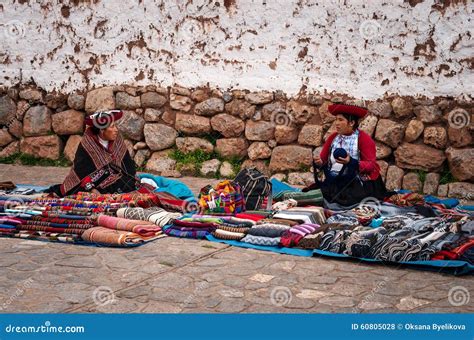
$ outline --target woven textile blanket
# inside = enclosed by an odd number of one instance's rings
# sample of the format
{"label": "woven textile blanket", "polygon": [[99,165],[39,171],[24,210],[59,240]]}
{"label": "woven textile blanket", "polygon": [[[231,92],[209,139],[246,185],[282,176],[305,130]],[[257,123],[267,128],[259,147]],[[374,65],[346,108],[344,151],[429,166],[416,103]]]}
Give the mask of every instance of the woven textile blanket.
{"label": "woven textile blanket", "polygon": [[104,215],[99,215],[97,221],[99,226],[114,230],[132,232],[139,235],[143,237],[152,237],[161,234],[161,227],[157,226],[152,223],[147,221],[133,220],[115,217]]}
{"label": "woven textile blanket", "polygon": [[278,246],[280,243],[280,237],[268,237],[260,236],[248,235],[248,234],[240,241],[244,242],[257,245],[272,246]]}
{"label": "woven textile blanket", "polygon": [[170,226],[172,227],[167,227],[163,230],[166,235],[177,237],[184,238],[203,239],[212,232],[216,230],[214,229],[210,230],[210,229],[203,228],[205,229],[190,228],[182,227],[178,227]]}
{"label": "woven textile blanket", "polygon": [[208,228],[212,228],[214,229],[218,227],[217,223],[204,222],[186,221],[180,220],[176,220],[173,222],[173,226],[185,227],[199,229]]}
{"label": "woven textile blanket", "polygon": [[81,236],[76,234],[62,233],[54,233],[52,232],[38,231],[18,230],[14,229],[7,232],[0,229],[0,236],[7,237],[25,239],[43,241],[53,242],[76,243],[84,243],[81,238]]}
{"label": "woven textile blanket", "polygon": [[272,238],[276,237],[280,237],[284,232],[290,229],[290,227],[285,225],[282,225],[266,223],[267,224],[262,224],[256,225],[250,228],[247,232],[248,235],[259,236],[272,237]]}
{"label": "woven textile blanket", "polygon": [[282,201],[292,199],[296,201],[298,206],[305,206],[310,205],[321,206],[323,202],[323,196],[321,190],[317,189],[315,190],[311,190],[307,192],[290,192],[286,191],[282,192],[274,197],[274,201]]}
{"label": "woven textile blanket", "polygon": [[153,240],[163,236],[164,235],[156,235],[153,237],[144,237],[138,234],[131,232],[120,230],[113,230],[108,228],[100,227],[95,227],[86,230],[81,236],[84,241],[91,243],[95,243],[100,245],[128,247],[141,245],[145,242]]}
{"label": "woven textile blanket", "polygon": [[21,231],[19,230],[36,231],[42,231],[52,233],[69,234],[73,234],[80,235],[87,229],[67,228],[60,228],[43,226],[29,225],[25,225],[21,224],[16,226],[16,230]]}
{"label": "woven textile blanket", "polygon": [[212,233],[213,236],[220,239],[229,240],[240,240],[245,237],[245,234],[244,233],[228,231],[221,229],[217,229],[216,231]]}
{"label": "woven textile blanket", "polygon": [[182,213],[169,212],[164,209],[158,207],[154,207],[145,209],[138,207],[136,208],[121,208],[117,210],[117,216],[123,218],[135,220],[149,221],[157,225],[162,227],[173,222],[173,220],[178,219],[182,217]]}
{"label": "woven textile blanket", "polygon": [[288,211],[295,212],[311,212],[316,220],[317,224],[322,224],[326,222],[326,209],[325,209],[321,207],[307,206],[309,207],[296,207],[288,209]]}
{"label": "woven textile blanket", "polygon": [[277,218],[279,218],[292,220],[297,221],[301,224],[302,223],[313,223],[311,224],[319,223],[318,220],[313,212],[303,211],[284,210],[280,212],[279,212],[272,217]]}
{"label": "woven textile blanket", "polygon": [[224,215],[205,215],[195,214],[191,216],[193,217],[191,218],[217,218],[223,221],[218,223],[226,223],[231,224],[237,227],[239,226],[244,227],[251,227],[251,226],[256,224],[257,223],[253,220],[248,219],[244,218],[239,218],[234,216]]}

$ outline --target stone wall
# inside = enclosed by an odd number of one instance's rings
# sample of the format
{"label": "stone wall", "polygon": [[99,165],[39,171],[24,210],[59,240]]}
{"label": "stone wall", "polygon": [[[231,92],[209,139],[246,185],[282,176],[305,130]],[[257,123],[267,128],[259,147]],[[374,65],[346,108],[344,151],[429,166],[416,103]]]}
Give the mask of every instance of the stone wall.
{"label": "stone wall", "polygon": [[[230,90],[225,92],[209,88],[160,87],[149,85],[141,87],[119,86],[98,88],[85,93],[77,92],[66,94],[45,91],[33,86],[11,87],[0,91],[0,158],[20,152],[57,160],[63,154],[71,161],[83,132],[84,116],[97,110],[119,108],[126,112],[118,125],[138,166],[165,176],[181,176],[176,169],[176,161],[169,157],[170,150],[176,148],[185,153],[200,149],[207,153],[217,152],[224,158],[242,158],[242,167],[255,166],[268,174],[276,174],[280,179],[288,174],[288,181],[293,184],[307,184],[313,181],[310,169],[312,155],[319,152],[324,141],[333,130],[334,117],[327,112],[331,103],[349,103],[368,106],[370,113],[359,126],[376,140],[377,156],[388,189],[402,188],[445,196],[472,198],[474,193],[474,149],[473,145],[474,107],[472,100],[448,97],[430,99],[394,96],[388,96],[376,101],[360,101],[345,95],[306,93],[289,99],[283,92]],[[208,175],[220,172],[221,176],[232,177],[232,169],[226,161],[222,165],[218,159],[204,162],[201,172]],[[455,182],[445,185],[437,185],[448,167]]]}

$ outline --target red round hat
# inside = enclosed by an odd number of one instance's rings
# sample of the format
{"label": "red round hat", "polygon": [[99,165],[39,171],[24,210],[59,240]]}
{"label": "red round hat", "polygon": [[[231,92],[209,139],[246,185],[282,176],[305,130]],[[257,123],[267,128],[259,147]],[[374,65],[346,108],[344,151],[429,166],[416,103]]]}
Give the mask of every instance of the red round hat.
{"label": "red round hat", "polygon": [[106,111],[99,111],[94,113],[90,115],[85,118],[85,126],[93,126],[99,129],[104,129],[108,127],[111,123],[120,119],[123,115],[123,111],[119,110],[110,110]]}
{"label": "red round hat", "polygon": [[330,113],[334,115],[341,114],[345,114],[353,116],[360,118],[362,118],[366,115],[368,111],[367,108],[362,107],[354,105],[338,104],[331,104],[333,105],[329,105],[328,109]]}

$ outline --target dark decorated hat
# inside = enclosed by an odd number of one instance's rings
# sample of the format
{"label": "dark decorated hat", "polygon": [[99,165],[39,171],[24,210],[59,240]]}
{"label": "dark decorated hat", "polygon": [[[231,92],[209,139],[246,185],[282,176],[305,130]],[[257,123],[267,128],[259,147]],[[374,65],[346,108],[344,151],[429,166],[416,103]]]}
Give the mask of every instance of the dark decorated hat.
{"label": "dark decorated hat", "polygon": [[104,129],[108,127],[111,123],[116,121],[120,119],[123,115],[123,111],[119,110],[110,110],[106,111],[99,111],[92,114],[85,118],[85,126],[93,126],[99,129]]}
{"label": "dark decorated hat", "polygon": [[334,115],[343,114],[354,116],[359,118],[363,118],[367,113],[367,108],[361,107],[361,106],[342,104],[333,104],[328,107],[329,112]]}

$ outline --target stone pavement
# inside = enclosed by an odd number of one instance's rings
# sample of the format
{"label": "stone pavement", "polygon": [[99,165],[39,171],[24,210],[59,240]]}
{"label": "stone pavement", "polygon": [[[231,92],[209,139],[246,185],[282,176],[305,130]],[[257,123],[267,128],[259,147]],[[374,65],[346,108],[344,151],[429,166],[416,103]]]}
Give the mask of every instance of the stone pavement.
{"label": "stone pavement", "polygon": [[[307,313],[338,312],[348,313],[371,312],[422,312],[447,313],[474,312],[474,306],[469,293],[474,292],[474,281],[471,276],[457,277],[449,275],[379,264],[369,265],[355,261],[343,261],[326,258],[306,258],[233,247],[222,244],[203,241],[166,237],[134,249],[122,249],[50,243],[26,240],[0,239],[0,309],[4,312],[52,312],[81,313],[85,312],[128,313],[136,312],[155,313],[165,312],[174,313],[207,312],[211,313],[266,312]],[[0,181],[9,180],[19,183],[50,184],[61,181],[68,169],[0,165]],[[206,179],[182,178],[195,192],[210,181]]]}

